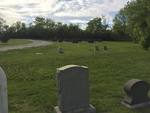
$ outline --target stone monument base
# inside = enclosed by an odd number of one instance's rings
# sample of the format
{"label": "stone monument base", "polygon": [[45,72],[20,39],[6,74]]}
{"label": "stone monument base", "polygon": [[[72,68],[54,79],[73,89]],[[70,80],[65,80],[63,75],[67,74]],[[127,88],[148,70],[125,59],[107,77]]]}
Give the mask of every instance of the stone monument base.
{"label": "stone monument base", "polygon": [[70,111],[66,112],[62,112],[57,105],[55,108],[55,113],[96,113],[96,110],[94,106],[90,105],[89,104],[89,108],[83,108]]}
{"label": "stone monument base", "polygon": [[146,107],[150,106],[150,101],[138,104],[131,105],[124,101],[123,101],[120,103],[127,107],[133,109],[134,109],[142,107]]}

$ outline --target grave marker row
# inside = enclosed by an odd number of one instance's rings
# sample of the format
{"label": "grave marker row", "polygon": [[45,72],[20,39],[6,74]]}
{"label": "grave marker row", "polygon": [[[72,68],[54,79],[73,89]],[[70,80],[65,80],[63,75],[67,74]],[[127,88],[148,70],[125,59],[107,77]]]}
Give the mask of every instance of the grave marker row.
{"label": "grave marker row", "polygon": [[127,96],[126,96],[122,102],[122,104],[129,108],[136,108],[140,107],[149,106],[150,104],[150,98],[148,96],[148,92],[150,88],[150,87],[149,83],[146,82],[142,80],[136,79],[131,79],[133,80],[129,80],[124,86],[124,90]]}
{"label": "grave marker row", "polygon": [[[55,107],[55,109],[56,113],[96,113],[96,109],[91,105],[89,103],[89,91],[88,72],[88,68],[84,66],[70,65],[59,68],[58,67],[57,74],[58,90],[59,99],[58,106]],[[141,80],[135,79],[133,79],[129,81],[124,85],[124,90],[127,95],[122,102],[123,105],[130,108],[136,108],[150,105],[150,100],[148,96],[149,87],[150,85],[146,82]]]}
{"label": "grave marker row", "polygon": [[[89,103],[89,76],[88,67],[84,66],[72,65],[68,65],[57,69],[57,76],[58,96],[58,106],[55,107],[55,109],[56,113],[96,113],[96,109],[90,104]],[[126,94],[126,96],[122,102],[122,104],[129,108],[137,108],[141,107],[148,106],[150,105],[150,99],[148,95],[148,91],[150,90],[150,84],[142,80],[134,79],[130,80],[124,85],[124,90]],[[0,69],[0,113],[8,113],[8,106],[7,87],[7,79],[5,74],[1,67]]]}

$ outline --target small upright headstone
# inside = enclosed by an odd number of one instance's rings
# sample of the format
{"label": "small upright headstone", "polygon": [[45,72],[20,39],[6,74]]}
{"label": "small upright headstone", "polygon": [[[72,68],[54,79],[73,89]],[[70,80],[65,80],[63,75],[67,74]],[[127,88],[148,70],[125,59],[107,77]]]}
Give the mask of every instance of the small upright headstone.
{"label": "small upright headstone", "polygon": [[0,113],[8,113],[8,102],[7,89],[7,79],[5,74],[2,68],[0,66]]}
{"label": "small upright headstone", "polygon": [[124,90],[127,96],[126,96],[122,102],[122,104],[129,108],[136,108],[148,106],[150,105],[150,100],[148,96],[148,93],[150,86],[148,83],[142,80],[136,79],[131,79],[133,80],[129,80],[124,86]]}
{"label": "small upright headstone", "polygon": [[104,46],[104,50],[107,51],[108,49],[108,47],[106,46]]}
{"label": "small upright headstone", "polygon": [[99,51],[99,49],[100,51],[99,46],[96,45],[95,48],[96,51]]}
{"label": "small upright headstone", "polygon": [[64,53],[64,49],[62,48],[57,48],[58,53],[63,54]]}
{"label": "small upright headstone", "polygon": [[91,105],[89,103],[89,91],[88,68],[84,66],[70,65],[68,65],[61,68],[58,68],[57,72],[58,88],[58,98],[59,96],[58,104],[55,108],[56,113],[96,113],[96,112],[95,108]]}

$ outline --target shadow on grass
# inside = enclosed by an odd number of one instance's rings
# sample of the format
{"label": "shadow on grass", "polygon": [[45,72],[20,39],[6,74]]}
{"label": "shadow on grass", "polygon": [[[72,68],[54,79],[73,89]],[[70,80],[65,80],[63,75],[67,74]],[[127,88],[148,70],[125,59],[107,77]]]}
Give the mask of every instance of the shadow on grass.
{"label": "shadow on grass", "polygon": [[137,113],[150,113],[150,105],[145,107],[140,108],[133,110]]}

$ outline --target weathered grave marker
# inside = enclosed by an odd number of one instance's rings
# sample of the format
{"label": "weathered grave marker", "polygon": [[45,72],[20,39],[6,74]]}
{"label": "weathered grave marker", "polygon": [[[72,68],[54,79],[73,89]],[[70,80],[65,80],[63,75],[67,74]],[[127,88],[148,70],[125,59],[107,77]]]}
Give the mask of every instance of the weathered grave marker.
{"label": "weathered grave marker", "polygon": [[95,45],[95,50],[97,51],[101,50],[99,48],[99,46]]}
{"label": "weathered grave marker", "polygon": [[124,85],[124,91],[125,91],[127,95],[123,101],[122,100],[122,104],[126,106],[127,107],[131,108],[135,108],[142,107],[150,105],[150,100],[148,96],[148,93],[150,86],[148,83],[142,80],[134,79],[130,80]]}
{"label": "weathered grave marker", "polygon": [[95,43],[94,48],[94,56],[95,56],[97,51],[99,51],[99,48]]}
{"label": "weathered grave marker", "polygon": [[8,113],[8,103],[7,90],[7,79],[5,74],[2,68],[0,66],[0,113]]}
{"label": "weathered grave marker", "polygon": [[89,105],[89,89],[88,72],[88,68],[84,66],[70,65],[69,65],[58,69],[57,72],[58,90],[59,90],[58,93],[59,98],[58,102],[58,106],[55,107],[55,109],[56,113],[96,113],[96,112],[95,108],[91,105]]}
{"label": "weathered grave marker", "polygon": [[104,50],[107,51],[108,49],[108,47],[106,46],[104,46]]}
{"label": "weathered grave marker", "polygon": [[63,54],[64,53],[64,49],[59,47],[57,49],[58,53]]}

